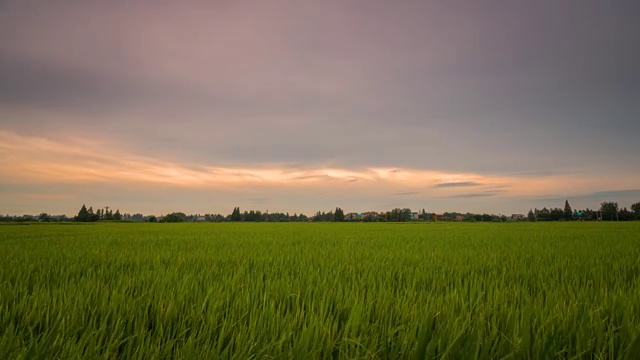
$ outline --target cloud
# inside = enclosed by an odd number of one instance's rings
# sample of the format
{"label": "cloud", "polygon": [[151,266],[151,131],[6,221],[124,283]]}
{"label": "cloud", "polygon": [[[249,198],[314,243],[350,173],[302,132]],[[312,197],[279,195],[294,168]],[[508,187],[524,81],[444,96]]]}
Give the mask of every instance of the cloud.
{"label": "cloud", "polygon": [[[225,211],[239,205],[243,207],[284,211],[310,212],[339,206],[356,210],[371,209],[383,210],[389,207],[428,207],[435,211],[457,210],[462,211],[496,211],[496,205],[506,212],[529,206],[538,197],[576,198],[576,206],[592,207],[591,199],[583,196],[635,196],[640,186],[639,177],[617,179],[606,176],[586,177],[581,174],[558,176],[507,176],[417,168],[364,166],[350,167],[272,163],[249,166],[230,166],[217,163],[170,159],[133,152],[125,147],[113,146],[108,139],[41,137],[0,130],[0,191],[7,200],[1,204],[0,212],[22,213],[41,211],[72,214],[78,203],[111,204],[130,211],[169,212],[178,209],[195,210],[200,212]],[[474,184],[472,193],[467,186],[436,186],[451,183]],[[491,205],[482,202],[481,198],[491,198]],[[396,192],[385,192],[384,189],[403,189]],[[581,205],[577,199],[585,199]]]}
{"label": "cloud", "polygon": [[[640,186],[640,180],[633,178],[623,180],[604,177],[563,176],[533,177],[495,176],[472,173],[413,168],[392,168],[360,166],[351,168],[327,166],[288,166],[275,163],[252,166],[235,167],[206,163],[194,163],[182,161],[171,161],[160,158],[133,154],[125,149],[118,150],[106,140],[96,141],[88,138],[61,141],[0,130],[0,175],[4,184],[78,184],[101,183],[142,184],[149,186],[172,186],[186,188],[200,188],[237,189],[249,186],[260,188],[292,188],[320,189],[331,192],[352,192],[374,196],[383,188],[390,186],[406,188],[394,196],[418,195],[451,198],[471,198],[495,196],[508,197],[549,195],[549,189],[554,189],[559,194],[585,194],[601,188],[608,188],[620,194],[633,194],[636,190],[624,190]],[[470,193],[461,190],[472,186],[478,190]],[[603,192],[589,195],[605,196],[611,193]]]}
{"label": "cloud", "polygon": [[297,180],[325,180],[329,178],[329,176],[327,175],[303,175],[305,176],[300,176],[294,179]]}
{"label": "cloud", "polygon": [[625,189],[623,190],[617,190],[599,191],[588,194],[582,195],[583,197],[600,198],[607,198],[614,197],[618,198],[622,197],[631,198],[637,198],[640,202],[640,189]]}
{"label": "cloud", "polygon": [[474,198],[489,197],[498,195],[496,193],[486,192],[482,192],[480,193],[470,193],[460,194],[449,196],[451,198],[460,198],[469,199]]}
{"label": "cloud", "polygon": [[469,187],[482,185],[480,183],[469,181],[465,181],[467,182],[454,182],[442,183],[436,184],[436,188],[457,187]]}
{"label": "cloud", "polygon": [[409,192],[402,192],[394,193],[394,195],[399,196],[407,196],[419,194],[419,192],[415,191],[411,191]]}
{"label": "cloud", "polygon": [[557,196],[539,196],[541,197],[536,197],[531,201],[540,202],[558,202],[566,200],[567,199]]}
{"label": "cloud", "polygon": [[365,182],[370,185],[380,183],[418,185],[458,179],[477,178],[479,175],[415,169],[390,169],[375,167],[343,168],[328,167],[298,168],[289,166],[227,167],[169,161],[114,151],[112,146],[85,140],[73,142],[61,142],[39,137],[30,137],[0,130],[0,154],[4,156],[0,162],[0,171],[6,181],[22,182],[72,183],[113,182],[132,183],[165,184],[188,187],[240,186],[244,184],[252,184],[286,186],[326,186],[333,183],[342,183]]}

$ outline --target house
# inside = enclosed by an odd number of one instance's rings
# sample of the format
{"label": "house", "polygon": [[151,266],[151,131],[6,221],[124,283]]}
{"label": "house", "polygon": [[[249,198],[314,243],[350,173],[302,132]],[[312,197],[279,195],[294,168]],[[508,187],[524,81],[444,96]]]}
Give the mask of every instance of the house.
{"label": "house", "polygon": [[512,220],[523,220],[525,219],[525,215],[523,214],[512,214],[511,217]]}
{"label": "house", "polygon": [[464,216],[459,214],[457,216],[456,214],[455,220],[458,221],[462,221],[464,220]]}
{"label": "house", "polygon": [[361,220],[363,215],[362,213],[347,213],[349,214],[345,214],[345,220]]}
{"label": "house", "polygon": [[441,214],[433,214],[432,218],[434,222],[435,221],[445,221],[448,219]]}

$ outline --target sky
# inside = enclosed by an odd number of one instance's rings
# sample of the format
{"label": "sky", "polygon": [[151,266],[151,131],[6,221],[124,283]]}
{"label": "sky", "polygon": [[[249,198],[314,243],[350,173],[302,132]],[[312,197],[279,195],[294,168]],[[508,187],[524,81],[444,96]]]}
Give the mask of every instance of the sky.
{"label": "sky", "polygon": [[311,214],[341,207],[347,212],[380,211],[397,207],[438,212],[526,213],[530,208],[562,207],[566,198],[575,208],[597,208],[602,201],[616,201],[627,207],[640,200],[640,3],[636,1],[559,0],[519,1],[396,1],[359,0],[339,1],[186,1],[0,0],[0,214],[76,214],[81,205],[158,215],[174,212],[228,214],[235,208]]}

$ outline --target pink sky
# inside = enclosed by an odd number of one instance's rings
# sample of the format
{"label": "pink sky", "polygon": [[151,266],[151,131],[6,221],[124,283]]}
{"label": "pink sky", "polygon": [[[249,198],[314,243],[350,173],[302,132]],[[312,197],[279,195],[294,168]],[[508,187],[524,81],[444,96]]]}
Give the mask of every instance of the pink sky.
{"label": "pink sky", "polygon": [[382,210],[400,206],[432,211],[525,212],[530,208],[562,206],[567,197],[575,207],[597,207],[602,200],[618,201],[623,207],[640,200],[640,86],[637,3],[585,0],[520,2],[486,1],[421,1],[397,3],[382,1],[156,1],[152,3],[80,1],[49,2],[8,0],[0,4],[0,213],[75,213],[82,203],[119,208],[124,212],[166,213],[171,211],[228,213],[235,207],[311,213],[341,207],[349,211]]}
{"label": "pink sky", "polygon": [[[638,185],[638,178],[628,178],[623,181],[605,176],[584,178],[579,175],[519,176],[504,176],[407,168],[362,167],[358,168],[291,166],[225,167],[185,162],[175,162],[132,154],[103,143],[92,143],[86,139],[77,142],[52,140],[40,137],[24,136],[0,130],[0,173],[4,174],[2,182],[13,189],[28,186],[28,191],[6,191],[1,193],[6,200],[26,203],[59,203],[52,209],[68,213],[76,204],[63,205],[61,201],[68,200],[83,201],[76,193],[91,193],[90,189],[121,188],[124,194],[139,191],[145,194],[168,193],[178,196],[185,191],[206,194],[211,198],[223,198],[230,203],[235,200],[227,195],[232,194],[247,205],[261,209],[270,206],[286,211],[289,206],[295,211],[312,213],[315,208],[306,204],[294,206],[297,202],[289,199],[307,198],[310,194],[324,194],[348,208],[363,207],[355,199],[374,198],[393,203],[403,198],[407,205],[434,204],[438,210],[445,208],[443,204],[460,203],[460,200],[484,199],[487,203],[509,203],[515,199],[545,197],[552,192],[566,194],[567,198],[578,197],[602,188],[623,191]],[[266,196],[257,201],[243,199],[244,192]],[[93,194],[88,197],[104,202],[109,198],[108,194]],[[226,209],[215,206],[211,211],[218,209],[222,212]],[[134,204],[125,204],[133,208],[125,210],[134,211]],[[155,210],[169,212],[168,207]],[[49,191],[51,186],[62,191]]]}

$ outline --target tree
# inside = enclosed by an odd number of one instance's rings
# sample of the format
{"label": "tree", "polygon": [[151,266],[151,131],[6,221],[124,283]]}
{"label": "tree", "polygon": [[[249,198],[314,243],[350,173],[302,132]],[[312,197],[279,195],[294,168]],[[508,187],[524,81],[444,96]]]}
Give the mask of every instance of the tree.
{"label": "tree", "polygon": [[242,219],[242,218],[239,207],[234,207],[234,209],[231,215],[230,220],[233,221],[241,221]]}
{"label": "tree", "polygon": [[535,214],[534,214],[533,210],[530,209],[528,213],[528,221],[531,222],[535,222],[536,220]]}
{"label": "tree", "polygon": [[549,217],[551,221],[559,221],[563,219],[564,219],[564,212],[562,209],[558,208],[553,208],[555,209],[550,210],[550,214]]}
{"label": "tree", "polygon": [[402,220],[400,221],[408,221],[410,220],[412,215],[412,211],[409,209],[408,208],[404,208],[402,211],[401,216]]}
{"label": "tree", "polygon": [[602,218],[602,220],[607,221],[614,221],[618,219],[618,203],[616,202],[602,202],[601,205],[600,210]]}
{"label": "tree", "polygon": [[550,210],[545,207],[543,209],[539,210],[536,209],[535,213],[537,221],[547,221],[551,220],[550,215]]}
{"label": "tree", "polygon": [[43,222],[50,222],[50,216],[46,213],[41,213],[38,218],[38,221]]}
{"label": "tree", "polygon": [[99,219],[98,215],[93,213],[93,211],[91,207],[88,211],[85,205],[83,204],[78,214],[74,219],[74,221],[81,222],[91,222],[98,221]]}
{"label": "tree", "polygon": [[152,215],[150,217],[149,215],[148,222],[153,223],[154,223],[158,222],[157,217]]}
{"label": "tree", "polygon": [[159,222],[170,223],[174,223],[183,222],[183,218],[176,213],[172,213],[163,217],[161,221]]}
{"label": "tree", "polygon": [[341,208],[337,207],[335,211],[333,221],[340,222],[344,221],[345,217],[343,210]]}
{"label": "tree", "polygon": [[131,216],[131,220],[136,221],[144,221],[144,215],[140,213],[136,213]]}
{"label": "tree", "polygon": [[77,216],[75,217],[74,221],[83,222],[89,221],[88,220],[89,213],[85,205],[83,204]]}
{"label": "tree", "polygon": [[636,219],[640,220],[640,202],[638,202],[631,205],[632,212],[633,211],[635,215],[635,217]]}
{"label": "tree", "polygon": [[573,214],[571,206],[569,204],[568,200],[565,201],[564,212],[564,219],[568,221],[572,220],[573,216]]}
{"label": "tree", "polygon": [[629,221],[634,220],[635,216],[634,212],[627,210],[626,206],[625,208],[621,209],[618,214],[618,219],[621,221]]}
{"label": "tree", "polygon": [[119,208],[113,216],[113,220],[119,221],[122,220],[122,217],[119,211]]}

